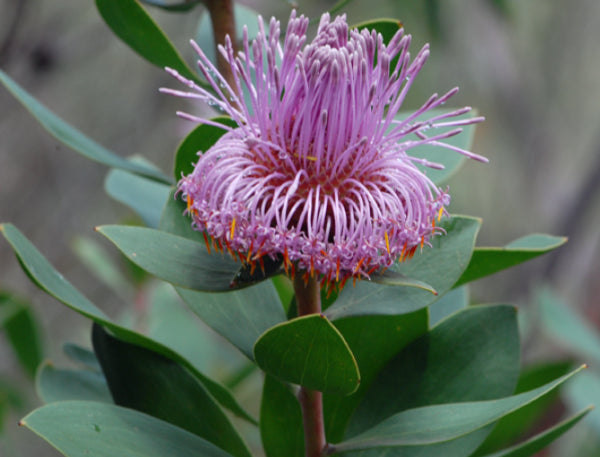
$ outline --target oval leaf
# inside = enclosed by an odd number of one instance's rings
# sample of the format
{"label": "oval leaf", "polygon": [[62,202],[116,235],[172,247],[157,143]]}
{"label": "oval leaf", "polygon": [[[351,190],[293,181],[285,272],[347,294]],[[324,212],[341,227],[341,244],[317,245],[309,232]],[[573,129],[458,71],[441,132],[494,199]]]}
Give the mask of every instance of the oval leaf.
{"label": "oval leaf", "polygon": [[591,359],[596,363],[600,364],[600,335],[593,323],[579,316],[572,308],[563,303],[559,297],[549,288],[545,287],[536,292],[536,298],[539,305],[539,318],[541,322],[544,333],[556,341],[564,348],[569,350],[576,355]]}
{"label": "oval leaf", "polygon": [[484,457],[532,457],[565,433],[571,428],[594,408],[589,407],[561,422],[555,426],[544,431],[534,436],[528,440],[519,444],[492,454],[487,455]]}
{"label": "oval leaf", "polygon": [[231,291],[230,282],[241,265],[219,253],[209,254],[205,245],[174,235],[161,231],[140,227],[114,225],[97,227],[97,231],[108,238],[112,242],[134,263],[151,274],[174,285],[190,289],[208,291]]}
{"label": "oval leaf", "polygon": [[336,452],[343,452],[385,447],[428,445],[448,441],[468,434],[484,427],[541,397],[557,387],[584,367],[580,367],[569,374],[562,377],[537,389],[517,395],[489,401],[457,403],[429,406],[407,410],[392,416],[365,432],[334,447]]}
{"label": "oval leaf", "polygon": [[51,363],[44,363],[38,372],[36,382],[36,389],[39,396],[45,403],[70,400],[86,400],[99,402],[112,403],[112,398],[104,377],[102,373],[86,370],[68,370],[55,368]]}
{"label": "oval leaf", "polygon": [[237,457],[250,457],[249,451],[225,414],[199,382],[184,367],[161,355],[144,348],[121,341],[109,335],[101,326],[94,324],[92,335],[94,350],[100,362],[113,398],[116,404],[146,413],[193,433],[209,441]]}
{"label": "oval leaf", "polygon": [[20,261],[23,268],[35,284],[47,293],[63,303],[70,308],[97,323],[106,327],[118,337],[131,343],[142,346],[167,357],[186,367],[202,384],[221,405],[230,410],[235,414],[251,422],[256,423],[254,419],[239,405],[229,390],[204,375],[199,371],[186,359],[171,348],[141,334],[124,327],[113,322],[98,308],[84,296],[54,268],[17,228],[11,224],[0,224],[0,231],[11,245]]}
{"label": "oval leaf", "polygon": [[42,361],[43,353],[37,322],[29,304],[22,301],[10,294],[0,291],[0,330],[4,330],[9,343],[11,345],[15,355],[21,366],[30,377],[33,378],[39,365]]}
{"label": "oval leaf", "polygon": [[25,107],[51,135],[73,150],[92,160],[110,167],[126,170],[169,184],[170,179],[154,167],[129,161],[108,150],[85,135],[70,125],[53,113],[28,93],[0,69],[0,80],[5,86]]}
{"label": "oval leaf", "polygon": [[330,441],[336,442],[342,440],[349,420],[375,378],[388,361],[412,341],[426,333],[428,329],[427,320],[427,309],[422,309],[416,312],[395,316],[358,316],[338,320],[334,324],[346,341],[356,359],[361,377],[360,388],[350,396],[331,395],[327,394],[323,395],[326,430],[326,435]]}
{"label": "oval leaf", "polygon": [[20,425],[25,426],[43,438],[67,457],[77,457],[88,454],[97,457],[166,457],[231,457],[229,454],[203,439],[182,429],[148,415],[132,410],[113,405],[96,402],[82,401],[69,401],[50,404],[34,411],[20,421]]}
{"label": "oval leaf", "polygon": [[398,272],[389,269],[382,273],[377,273],[370,275],[370,279],[372,282],[384,285],[396,286],[415,287],[429,292],[435,295],[438,295],[433,287],[425,282],[410,278]]}
{"label": "oval leaf", "polygon": [[263,448],[267,457],[301,457],[305,456],[304,447],[303,422],[301,408],[297,398],[291,391],[287,385],[267,374],[264,383],[260,412],[260,431]]}
{"label": "oval leaf", "polygon": [[158,228],[161,215],[168,198],[171,190],[170,186],[121,170],[111,170],[107,176],[104,184],[106,192],[109,196],[132,209],[137,213],[148,227],[154,228]]}
{"label": "oval leaf", "polygon": [[[347,433],[352,435],[362,432],[398,412],[424,406],[437,404],[487,400],[503,397],[513,393],[518,378],[520,363],[519,336],[515,308],[506,305],[469,307],[445,320],[398,353],[379,374],[371,386],[353,418]],[[479,375],[486,372],[486,376]]]}
{"label": "oval leaf", "polygon": [[193,291],[179,288],[177,291],[185,302],[206,324],[233,344],[249,358],[253,360],[253,347],[260,335],[270,328],[286,320],[285,314],[276,290],[270,280],[240,291],[236,291],[226,294],[219,294]]}
{"label": "oval leaf", "polygon": [[455,285],[456,287],[468,282],[487,276],[519,264],[551,251],[563,245],[567,240],[567,238],[540,234],[532,234],[515,240],[503,247],[476,247],[467,268]]}
{"label": "oval leaf", "polygon": [[202,85],[206,85],[190,69],[160,28],[141,6],[137,0],[96,0],[96,6],[100,14],[106,23],[119,38],[141,56],[151,63],[161,68],[168,67],[175,69],[185,77],[193,80]]}
{"label": "oval leaf", "polygon": [[355,359],[346,342],[336,328],[322,315],[307,315],[278,325],[268,330],[259,338],[254,347],[254,354],[256,362],[263,370],[279,379],[304,386],[313,390],[349,395],[357,389],[360,381],[359,372]]}

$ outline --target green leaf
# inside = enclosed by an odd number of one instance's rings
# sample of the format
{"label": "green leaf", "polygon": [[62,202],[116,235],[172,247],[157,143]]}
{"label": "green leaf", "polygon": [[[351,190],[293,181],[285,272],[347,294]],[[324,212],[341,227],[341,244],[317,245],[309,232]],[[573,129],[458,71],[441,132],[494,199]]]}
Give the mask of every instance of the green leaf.
{"label": "green leaf", "polygon": [[265,331],[274,326],[285,321],[286,317],[278,295],[271,281],[266,281],[245,289],[225,294],[219,294],[193,291],[179,288],[177,291],[188,306],[210,327],[230,342],[249,358],[253,360],[253,348],[256,341]]}
{"label": "green leaf", "polygon": [[146,413],[196,434],[237,457],[250,457],[250,453],[227,417],[200,383],[182,366],[170,359],[144,348],[121,341],[109,335],[101,326],[94,324],[92,335],[94,350],[100,362],[113,398],[116,404]]}
{"label": "green leaf", "polygon": [[524,442],[514,446],[486,456],[484,457],[531,457],[535,455],[565,433],[583,418],[588,413],[593,409],[589,406],[588,408],[565,420],[553,427],[538,434]]}
{"label": "green leaf", "polygon": [[70,400],[86,400],[99,402],[112,403],[112,398],[108,389],[104,375],[98,372],[86,370],[68,370],[55,368],[51,363],[47,362],[41,366],[36,378],[36,389],[39,396],[45,403]]}
{"label": "green leaf", "polygon": [[208,291],[232,291],[231,282],[240,265],[224,254],[216,254],[210,255],[205,245],[192,241],[188,239],[161,231],[142,227],[108,225],[96,228],[99,233],[105,236],[118,247],[128,259],[149,273],[174,285],[188,289]]}
{"label": "green leaf", "polygon": [[202,0],[182,0],[178,3],[171,3],[160,0],[140,0],[144,3],[152,6],[157,7],[166,11],[175,12],[186,12],[192,9],[198,5],[202,4]]}
{"label": "green leaf", "polygon": [[304,457],[304,440],[302,414],[299,402],[288,386],[271,376],[266,374],[263,390],[260,413],[260,430],[262,444],[267,457]]}
{"label": "green leaf", "polygon": [[458,286],[492,274],[519,264],[553,250],[564,244],[568,240],[564,237],[559,237],[541,234],[532,234],[515,240],[503,247],[479,247],[475,248],[469,265],[455,285]]}
{"label": "green leaf", "polygon": [[426,283],[406,276],[398,272],[389,269],[382,273],[375,273],[370,275],[370,280],[375,283],[385,285],[394,286],[415,287],[429,292],[437,296],[437,293],[433,287]]}
{"label": "green leaf", "polygon": [[[538,421],[546,415],[558,399],[560,392],[557,390],[508,415],[499,421],[484,442],[471,457],[484,455],[502,448],[527,435],[529,431],[539,423]],[[568,362],[559,362],[543,363],[525,368],[522,373],[514,393],[521,393],[538,387],[569,372],[573,365]],[[572,382],[575,383],[588,373],[583,373]]]}
{"label": "green leaf", "polygon": [[65,456],[76,457],[87,454],[97,457],[166,457],[231,457],[229,454],[196,435],[150,416],[118,406],[95,402],[81,401],[69,401],[50,404],[35,410],[19,422],[44,439]]}
{"label": "green leaf", "polygon": [[[458,216],[447,219],[443,219],[439,226],[446,230],[447,234],[434,237],[431,241],[432,247],[425,247],[421,253],[417,253],[411,260],[392,266],[393,270],[429,284],[441,295],[445,294],[455,283],[468,264],[474,247],[475,239],[481,223],[479,219]],[[411,312],[431,304],[436,300],[436,296],[427,291],[412,287],[404,287],[373,285],[366,281],[360,281],[354,287],[348,286],[343,289],[335,303],[325,311],[325,315],[332,320],[350,316],[383,314],[392,315]]]}
{"label": "green leaf", "polygon": [[350,394],[358,388],[360,376],[354,357],[346,342],[339,332],[323,315],[308,315],[282,323],[268,330],[259,338],[254,347],[254,356],[257,363],[263,370],[281,380],[301,385],[307,388],[324,392],[333,392],[341,394]]}
{"label": "green leaf", "polygon": [[474,431],[478,430],[546,394],[582,369],[580,368],[571,373],[541,387],[525,393],[494,400],[435,405],[406,410],[392,416],[363,433],[335,446],[336,452],[344,452],[383,447],[418,446],[440,443],[464,436]]}
{"label": "green leaf", "polygon": [[[177,149],[175,157],[174,172],[176,181],[180,180],[182,176],[190,174],[194,170],[194,165],[198,160],[198,156],[199,152],[205,152],[213,146],[220,137],[224,135],[227,131],[212,125],[202,124],[191,131],[182,142]],[[232,127],[237,127],[236,123],[228,117],[218,117],[210,120]]]}
{"label": "green leaf", "polygon": [[88,349],[73,343],[65,343],[63,346],[63,351],[66,356],[72,361],[91,371],[101,372],[101,368],[99,363],[94,352]]}
{"label": "green leaf", "polygon": [[136,344],[158,353],[186,367],[203,385],[207,390],[221,405],[230,410],[235,414],[251,422],[255,422],[253,418],[239,405],[229,390],[202,374],[186,359],[174,350],[141,334],[126,328],[113,322],[99,309],[76,289],[59,273],[52,266],[18,229],[11,224],[0,224],[0,231],[11,245],[20,261],[23,268],[35,284],[47,293],[77,312],[110,330],[117,337],[132,344]]}
{"label": "green leaf", "polygon": [[430,327],[433,327],[441,321],[455,312],[467,307],[469,303],[469,296],[468,285],[451,290],[437,300],[433,304],[429,306],[429,317]]}
{"label": "green leaf", "polygon": [[[186,203],[181,200],[181,198],[175,195],[176,191],[172,190],[163,211],[159,226],[159,230],[175,235],[186,238],[201,244],[206,245],[202,232],[193,229],[191,218],[183,215],[186,210]],[[237,272],[239,268],[239,263],[231,261],[231,270]],[[206,255],[210,254],[207,250]]]}
{"label": "green leaf", "polygon": [[326,432],[327,439],[332,442],[337,442],[342,440],[349,421],[357,406],[368,390],[376,376],[392,357],[402,350],[409,343],[427,332],[427,309],[422,309],[412,313],[395,316],[361,316],[346,318],[338,320],[334,324],[346,341],[355,357],[361,377],[361,382],[358,390],[350,396],[327,394],[323,395]]}
{"label": "green leaf", "polygon": [[109,256],[104,246],[101,246],[99,242],[90,238],[84,237],[78,237],[74,239],[72,246],[75,253],[79,259],[94,275],[98,280],[109,287],[125,301],[129,301],[131,297],[135,296],[136,291],[124,275],[116,263],[114,259]]}
{"label": "green leaf", "polygon": [[581,357],[590,358],[600,364],[600,335],[594,327],[577,315],[574,309],[570,308],[560,300],[556,294],[555,295],[549,287],[539,289],[536,293],[536,298],[539,305],[540,318],[544,332],[556,340],[564,347]]}
{"label": "green leaf", "polygon": [[119,38],[141,56],[151,63],[161,68],[168,67],[175,69],[186,78],[193,80],[201,85],[206,85],[190,69],[161,29],[147,13],[137,0],[95,0],[96,6],[100,14],[106,23]]}
{"label": "green leaf", "polygon": [[[489,400],[509,395],[513,392],[518,376],[520,361],[517,321],[514,307],[499,305],[467,308],[442,321],[427,333],[406,347],[389,362],[371,385],[353,417],[346,436],[353,436],[400,412],[420,407],[439,404]],[[412,448],[402,450],[403,455],[458,457],[469,454],[479,446],[489,431],[484,429],[452,442],[434,445],[427,449]]]}
{"label": "green leaf", "polygon": [[[571,410],[577,410],[585,408],[591,405],[600,405],[600,373],[597,371],[588,370],[583,373],[562,389],[562,398]],[[584,422],[592,429],[596,436],[600,435],[600,410],[594,409]]]}
{"label": "green leaf", "polygon": [[147,226],[153,228],[158,228],[161,215],[164,207],[170,194],[171,188],[167,185],[121,170],[112,169],[109,173],[105,181],[105,189],[108,195],[132,209],[139,215]]}
{"label": "green leaf", "polygon": [[0,70],[0,80],[5,86],[24,106],[50,134],[67,146],[75,151],[92,160],[111,167],[130,171],[168,184],[171,180],[154,167],[140,164],[125,159],[106,149],[74,128],[49,110],[22,88],[4,72]]}
{"label": "green leaf", "polygon": [[37,323],[33,313],[29,305],[10,294],[0,291],[0,329],[4,330],[7,338],[21,366],[30,377],[33,378],[42,359],[42,349],[40,336]]}
{"label": "green leaf", "polygon": [[361,30],[366,29],[370,31],[375,30],[382,35],[384,43],[388,43],[402,26],[401,22],[395,19],[385,18],[377,19],[365,21],[355,24],[351,25],[349,28],[350,30],[355,29]]}

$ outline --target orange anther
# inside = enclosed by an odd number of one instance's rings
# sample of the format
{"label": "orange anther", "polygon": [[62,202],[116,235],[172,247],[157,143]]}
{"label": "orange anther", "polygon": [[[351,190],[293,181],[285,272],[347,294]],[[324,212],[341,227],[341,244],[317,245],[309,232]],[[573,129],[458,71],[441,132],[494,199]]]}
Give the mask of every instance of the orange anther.
{"label": "orange anther", "polygon": [[207,235],[206,232],[202,232],[203,234],[203,235],[207,249],[208,253],[211,254],[211,250],[209,240]]}
{"label": "orange anther", "polygon": [[386,248],[389,255],[390,253],[390,246],[389,239],[387,231],[384,233],[386,244]]}
{"label": "orange anther", "polygon": [[234,217],[231,223],[230,235],[230,239],[233,240],[235,230],[236,220]]}

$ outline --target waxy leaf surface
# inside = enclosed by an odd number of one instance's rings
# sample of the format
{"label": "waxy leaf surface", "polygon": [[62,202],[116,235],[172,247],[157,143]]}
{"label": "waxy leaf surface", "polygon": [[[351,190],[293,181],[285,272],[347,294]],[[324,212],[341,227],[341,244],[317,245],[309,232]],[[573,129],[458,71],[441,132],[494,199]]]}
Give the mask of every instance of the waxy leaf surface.
{"label": "waxy leaf surface", "polygon": [[263,370],[279,379],[323,392],[332,392],[344,395],[353,393],[359,386],[360,377],[356,361],[346,342],[337,329],[323,315],[308,315],[282,323],[268,330],[259,338],[254,347],[254,357],[257,363]]}
{"label": "waxy leaf surface", "polygon": [[[520,364],[519,337],[514,307],[502,305],[471,307],[452,315],[407,346],[388,363],[368,389],[349,425],[346,436],[354,436],[400,412],[430,405],[487,400],[499,398],[512,394],[517,381]],[[452,441],[430,445],[390,450],[390,454],[414,457],[460,457],[471,454],[481,443],[489,432],[489,426]],[[367,457],[377,455],[378,450],[362,451]]]}
{"label": "waxy leaf surface", "polygon": [[582,318],[578,316],[574,309],[569,307],[555,294],[548,288],[542,288],[537,293],[537,300],[539,304],[539,315],[541,319],[542,327],[545,333],[575,354],[580,354],[594,362],[600,364],[600,335],[594,327]]}
{"label": "waxy leaf surface", "polygon": [[499,399],[477,402],[469,402],[428,406],[407,410],[392,416],[363,433],[335,446],[339,452],[385,447],[410,446],[419,446],[445,442],[468,434],[484,427],[546,394],[564,382],[581,369],[577,369],[571,373],[541,387],[525,393]]}
{"label": "waxy leaf surface", "polygon": [[237,457],[250,457],[250,453],[228,419],[197,379],[183,367],[170,359],[144,348],[118,340],[110,335],[99,324],[94,324],[92,335],[94,350],[100,362],[113,398],[116,404],[143,412],[182,428],[207,440]]}
{"label": "waxy leaf surface", "polygon": [[429,325],[432,327],[455,312],[467,307],[469,303],[469,295],[468,286],[464,286],[452,290],[446,293],[431,305],[429,307]]}
{"label": "waxy leaf surface", "polygon": [[503,450],[484,456],[487,457],[532,457],[542,450],[570,429],[593,409],[589,406],[588,408],[561,422],[553,427],[541,432],[524,442]]}
{"label": "waxy leaf surface", "polygon": [[117,337],[130,343],[139,345],[175,361],[191,371],[218,403],[229,409],[235,414],[252,422],[255,420],[240,406],[232,395],[226,388],[202,374],[187,360],[170,348],[141,334],[113,322],[105,314],[83,295],[55,269],[16,227],[11,224],[1,224],[0,231],[13,248],[23,268],[33,282],[44,291],[77,312],[110,330]]}
{"label": "waxy leaf surface", "polygon": [[510,243],[503,247],[476,247],[470,262],[467,268],[455,285],[456,286],[484,277],[519,264],[558,248],[566,242],[566,238],[540,234],[533,234],[518,239]]}
{"label": "waxy leaf surface", "polygon": [[[549,413],[562,392],[558,389],[549,394],[510,414],[501,419],[494,427],[492,432],[477,450],[472,457],[479,457],[503,448],[514,443],[532,429]],[[568,373],[573,368],[573,364],[567,360],[562,362],[546,362],[524,368],[521,374],[514,393],[518,394],[538,387]],[[574,379],[567,387],[574,384],[589,372],[584,372]]]}
{"label": "waxy leaf surface", "polygon": [[121,407],[97,402],[81,401],[68,401],[49,404],[37,409],[21,420],[21,424],[43,438],[66,457],[78,457],[87,454],[97,457],[166,457],[231,457],[231,455],[196,435],[148,415]]}
{"label": "waxy leaf surface", "polygon": [[276,290],[271,281],[266,281],[240,291],[235,291],[225,294],[208,293],[178,288],[177,290],[184,302],[210,327],[229,341],[249,358],[253,360],[253,347],[258,338],[268,329],[286,320],[285,314]]}
{"label": "waxy leaf surface", "polygon": [[240,265],[224,254],[216,253],[212,255],[208,253],[206,246],[188,239],[161,231],[142,227],[112,225],[98,227],[97,231],[105,236],[119,248],[128,259],[149,273],[174,285],[189,289],[208,291],[231,291],[230,283]]}
{"label": "waxy leaf surface", "polygon": [[104,376],[101,372],[86,370],[74,370],[60,369],[55,367],[50,363],[45,363],[40,368],[36,377],[36,389],[39,397],[46,403],[70,400],[85,400],[109,403],[113,403],[111,395]]}
{"label": "waxy leaf surface", "polygon": [[174,69],[187,78],[194,80],[201,85],[205,84],[193,73],[160,28],[144,9],[137,0],[96,0],[96,6],[100,14],[106,23],[119,38],[141,56],[151,63],[161,68],[169,67]]}
{"label": "waxy leaf surface", "polygon": [[0,331],[4,330],[7,340],[11,346],[15,355],[21,366],[30,377],[33,378],[39,365],[42,360],[43,355],[42,344],[36,320],[31,308],[29,304],[10,294],[0,291]]}
{"label": "waxy leaf surface", "polygon": [[427,332],[427,309],[422,309],[416,312],[395,316],[359,316],[346,318],[338,320],[334,324],[348,344],[356,360],[361,377],[361,382],[358,390],[351,395],[347,396],[332,394],[324,394],[324,413],[327,439],[334,442],[341,441],[349,421],[357,406],[369,388],[376,376],[391,358],[398,354],[406,345]]}
{"label": "waxy leaf surface", "polygon": [[265,380],[263,389],[260,413],[260,431],[262,444],[267,457],[304,457],[304,441],[302,415],[301,408],[298,400],[287,385],[267,374]]}
{"label": "waxy leaf surface", "polygon": [[170,186],[121,170],[114,169],[109,172],[105,181],[105,189],[108,195],[132,209],[137,213],[148,227],[153,228],[158,228],[159,223],[162,212],[170,193]]}

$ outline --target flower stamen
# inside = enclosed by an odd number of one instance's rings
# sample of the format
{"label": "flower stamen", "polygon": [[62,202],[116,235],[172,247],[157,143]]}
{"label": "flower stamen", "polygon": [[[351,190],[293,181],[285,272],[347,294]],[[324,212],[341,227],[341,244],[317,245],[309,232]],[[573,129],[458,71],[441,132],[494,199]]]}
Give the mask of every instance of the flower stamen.
{"label": "flower stamen", "polygon": [[234,236],[236,222],[236,218],[233,218],[231,223],[230,234],[230,239],[233,240]]}

